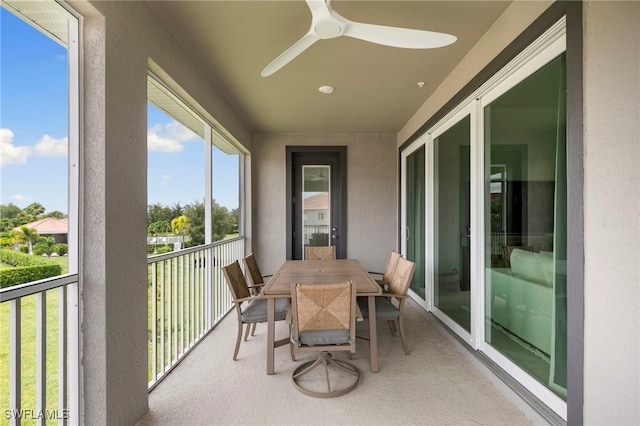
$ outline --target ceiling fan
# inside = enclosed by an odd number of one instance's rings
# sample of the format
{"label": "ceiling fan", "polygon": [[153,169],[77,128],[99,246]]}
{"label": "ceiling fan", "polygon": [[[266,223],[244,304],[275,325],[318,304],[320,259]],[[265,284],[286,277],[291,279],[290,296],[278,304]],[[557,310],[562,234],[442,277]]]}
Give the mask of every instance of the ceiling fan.
{"label": "ceiling fan", "polygon": [[457,37],[449,34],[406,28],[385,26],[351,21],[343,17],[330,7],[331,0],[305,0],[312,14],[312,19],[310,29],[304,36],[275,59],[261,72],[261,77],[267,77],[277,71],[319,40],[336,38],[342,36],[347,36],[383,45],[395,47],[418,49],[434,48],[446,46],[456,41]]}

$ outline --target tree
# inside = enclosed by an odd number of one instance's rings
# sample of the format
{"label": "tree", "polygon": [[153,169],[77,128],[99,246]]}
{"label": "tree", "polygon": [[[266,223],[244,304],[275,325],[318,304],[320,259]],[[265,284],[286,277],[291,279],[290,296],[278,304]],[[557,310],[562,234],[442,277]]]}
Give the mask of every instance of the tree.
{"label": "tree", "polygon": [[34,246],[33,250],[36,255],[40,255],[44,254],[49,258],[55,250],[55,245],[56,245],[54,237],[43,237],[38,240],[36,245]]}
{"label": "tree", "polygon": [[14,241],[14,239],[10,232],[2,231],[0,231],[0,247],[8,247],[12,245]]}
{"label": "tree", "polygon": [[187,243],[188,246],[195,246],[205,244],[205,214],[204,203],[195,200],[193,203],[185,206],[184,212],[189,221],[189,231],[190,239]]}
{"label": "tree", "polygon": [[0,205],[0,218],[5,219],[11,219],[18,218],[19,216],[22,211],[19,207],[12,203],[10,203],[6,205]]}
{"label": "tree", "polygon": [[169,222],[170,221],[162,220],[160,221],[154,222],[149,225],[147,230],[147,234],[151,236],[156,236],[164,234],[168,234],[171,230],[171,226]]}
{"label": "tree", "polygon": [[10,232],[12,229],[24,224],[25,222],[19,218],[4,218],[0,219],[0,232]]}
{"label": "tree", "polygon": [[46,217],[49,217],[57,219],[63,219],[67,217],[67,215],[59,211],[53,211],[46,214]]}
{"label": "tree", "polygon": [[213,209],[213,233],[214,241],[217,241],[225,239],[227,235],[233,233],[235,227],[236,221],[232,214],[231,215],[227,208],[223,206],[219,206],[216,202],[214,202]]}
{"label": "tree", "polygon": [[182,215],[171,220],[171,229],[173,233],[182,236],[182,246],[184,246],[184,237],[185,231],[189,228],[189,224],[187,216]]}
{"label": "tree", "polygon": [[13,232],[14,239],[19,243],[26,243],[28,248],[28,254],[33,254],[33,242],[37,241],[39,237],[38,233],[37,233],[36,229],[27,227],[23,225],[17,230]]}
{"label": "tree", "polygon": [[39,203],[33,203],[23,209],[20,215],[26,221],[25,223],[31,222],[36,220],[40,218],[45,212],[45,208]]}
{"label": "tree", "polygon": [[181,213],[174,215],[174,211],[169,207],[164,206],[158,203],[148,206],[147,218],[147,222],[148,226],[154,223],[159,222],[165,222],[169,224],[173,218],[181,215]]}
{"label": "tree", "polygon": [[22,209],[12,203],[5,205],[0,205],[0,232],[10,232],[14,228],[24,224],[29,223],[21,217]]}

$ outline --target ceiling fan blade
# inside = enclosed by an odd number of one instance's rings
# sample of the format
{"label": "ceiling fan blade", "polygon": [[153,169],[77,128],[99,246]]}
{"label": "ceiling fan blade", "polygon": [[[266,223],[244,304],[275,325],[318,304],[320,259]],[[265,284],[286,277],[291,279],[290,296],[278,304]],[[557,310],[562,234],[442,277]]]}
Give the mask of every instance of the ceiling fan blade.
{"label": "ceiling fan blade", "polygon": [[320,39],[312,32],[308,33],[281,54],[268,65],[264,69],[261,73],[261,77],[266,77],[274,73],[284,66],[309,47]]}
{"label": "ceiling fan blade", "polygon": [[442,47],[450,44],[456,41],[458,37],[448,34],[423,30],[377,25],[349,21],[343,35],[383,45],[404,48],[421,49]]}
{"label": "ceiling fan blade", "polygon": [[307,5],[311,12],[312,16],[325,16],[330,14],[330,4],[328,4],[326,0],[306,0]]}

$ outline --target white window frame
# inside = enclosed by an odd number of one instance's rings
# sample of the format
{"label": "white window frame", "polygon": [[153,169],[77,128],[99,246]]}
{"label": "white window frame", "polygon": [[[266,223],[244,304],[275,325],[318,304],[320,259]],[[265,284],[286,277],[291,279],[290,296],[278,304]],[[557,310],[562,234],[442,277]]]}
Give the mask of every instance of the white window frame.
{"label": "white window frame", "polygon": [[[484,201],[484,145],[483,108],[566,51],[566,19],[563,17],[499,71],[445,115],[401,152],[401,170],[406,171],[406,158],[422,145],[426,145],[425,198],[427,202],[426,210],[425,261],[425,281],[426,302],[410,291],[410,295],[419,304],[432,312],[473,348],[484,353],[562,418],[567,419],[567,403],[507,358],[485,342],[485,263],[484,259],[485,247],[484,222],[485,218]],[[433,280],[434,262],[434,216],[435,200],[433,176],[434,160],[433,140],[459,121],[469,113],[471,118],[471,201],[471,296],[471,334],[433,306],[434,284]],[[406,213],[406,195],[401,193],[401,237],[403,252],[406,235],[404,222]],[[401,188],[406,188],[406,174],[401,174]]]}

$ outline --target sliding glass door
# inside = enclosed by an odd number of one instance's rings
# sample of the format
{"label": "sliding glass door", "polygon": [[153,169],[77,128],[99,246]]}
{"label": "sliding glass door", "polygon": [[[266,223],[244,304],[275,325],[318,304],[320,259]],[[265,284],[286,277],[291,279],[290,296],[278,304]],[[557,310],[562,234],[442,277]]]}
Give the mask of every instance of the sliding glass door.
{"label": "sliding glass door", "polygon": [[566,419],[567,367],[567,194],[565,32],[564,21],[560,21],[518,57],[435,123],[430,129],[402,151],[402,253],[420,266],[409,294],[471,346],[485,355],[539,398],[560,416]]}
{"label": "sliding glass door", "polygon": [[403,246],[401,252],[405,258],[416,262],[416,268],[410,290],[424,306],[426,302],[425,267],[425,149],[424,144],[418,144],[415,148],[403,154],[403,168],[405,172],[403,200]]}
{"label": "sliding glass door", "polygon": [[443,314],[453,321],[467,333],[471,333],[471,247],[470,196],[471,186],[470,178],[471,118],[469,114],[462,114],[462,118],[454,117],[436,130],[432,135],[433,166],[433,251],[434,255],[433,270],[433,304],[437,313]]}
{"label": "sliding glass door", "polygon": [[485,343],[561,397],[566,398],[566,210],[566,158],[565,55],[561,54],[515,86],[499,87],[487,96],[483,111],[484,122],[485,178],[488,189],[485,194],[485,235],[486,241],[485,266],[486,270]]}

